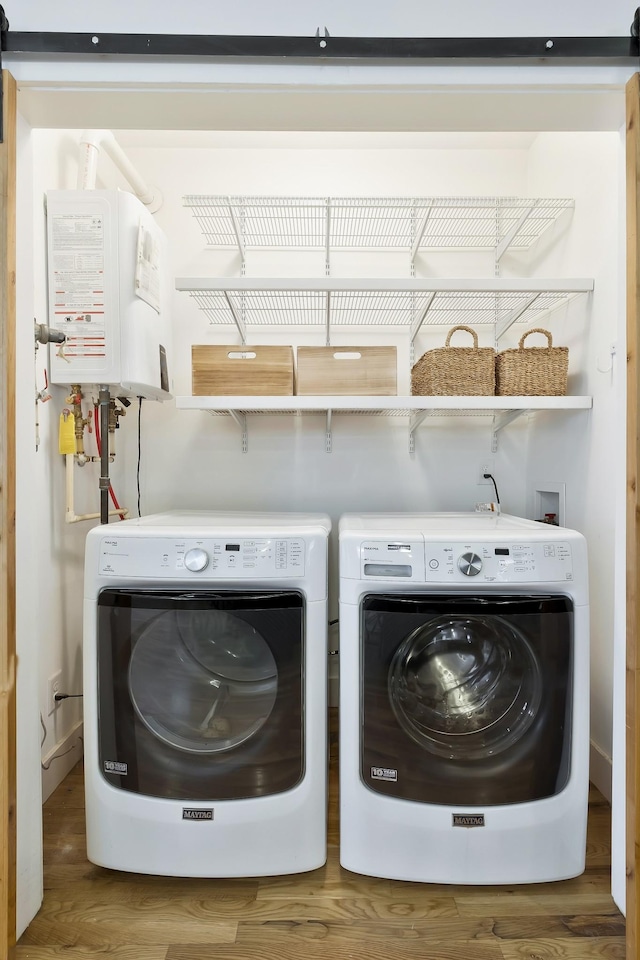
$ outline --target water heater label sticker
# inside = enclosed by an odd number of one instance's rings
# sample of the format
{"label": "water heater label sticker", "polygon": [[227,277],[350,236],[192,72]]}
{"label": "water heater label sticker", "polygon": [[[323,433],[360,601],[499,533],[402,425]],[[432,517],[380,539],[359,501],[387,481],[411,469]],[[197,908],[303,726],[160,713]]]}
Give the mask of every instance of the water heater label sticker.
{"label": "water heater label sticker", "polygon": [[371,778],[375,780],[380,780],[392,782],[397,782],[398,778],[397,769],[372,766],[371,769]]}
{"label": "water heater label sticker", "polygon": [[214,817],[214,813],[213,808],[183,808],[182,813],[182,820],[199,821],[213,821]]}
{"label": "water heater label sticker", "polygon": [[141,223],[139,227],[135,273],[135,281],[136,295],[150,305],[156,312],[160,314],[160,252],[158,242],[151,232]]}
{"label": "water heater label sticker", "polygon": [[49,265],[52,279],[55,326],[63,331],[67,338],[64,351],[65,358],[105,356],[105,290],[104,286],[105,256],[105,233],[103,216],[99,214],[53,214],[51,225],[51,261]]}
{"label": "water heater label sticker", "polygon": [[126,776],[128,772],[128,767],[127,763],[115,761],[104,761],[104,773],[111,774],[122,775]]}

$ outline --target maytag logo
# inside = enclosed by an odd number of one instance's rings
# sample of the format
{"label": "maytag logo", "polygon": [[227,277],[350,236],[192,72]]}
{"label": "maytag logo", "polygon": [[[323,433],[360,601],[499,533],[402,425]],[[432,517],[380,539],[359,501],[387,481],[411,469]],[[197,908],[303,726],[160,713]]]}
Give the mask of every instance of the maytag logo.
{"label": "maytag logo", "polygon": [[388,544],[388,551],[399,551],[410,552],[411,548],[410,544]]}
{"label": "maytag logo", "polygon": [[213,809],[183,808],[182,813],[182,820],[201,821],[212,821],[214,818],[214,814]]}
{"label": "maytag logo", "polygon": [[371,778],[373,779],[393,782],[397,782],[398,777],[397,770],[392,768],[376,767],[371,767]]}
{"label": "maytag logo", "polygon": [[472,815],[466,814],[452,814],[452,826],[469,828],[476,827],[485,827],[485,814],[479,814]]}

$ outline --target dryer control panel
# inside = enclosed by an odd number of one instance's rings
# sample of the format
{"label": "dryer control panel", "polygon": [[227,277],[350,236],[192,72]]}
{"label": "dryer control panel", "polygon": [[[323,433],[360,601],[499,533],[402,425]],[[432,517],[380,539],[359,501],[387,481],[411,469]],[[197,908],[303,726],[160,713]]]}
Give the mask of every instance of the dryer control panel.
{"label": "dryer control panel", "polygon": [[101,540],[99,556],[99,574],[103,576],[149,579],[226,579],[243,580],[305,576],[305,540],[300,538],[201,538],[184,538],[120,537],[113,535]]}
{"label": "dryer control panel", "polygon": [[573,580],[573,564],[571,546],[568,541],[555,541],[473,542],[429,542],[425,543],[426,581],[436,583],[493,583],[564,582]]}

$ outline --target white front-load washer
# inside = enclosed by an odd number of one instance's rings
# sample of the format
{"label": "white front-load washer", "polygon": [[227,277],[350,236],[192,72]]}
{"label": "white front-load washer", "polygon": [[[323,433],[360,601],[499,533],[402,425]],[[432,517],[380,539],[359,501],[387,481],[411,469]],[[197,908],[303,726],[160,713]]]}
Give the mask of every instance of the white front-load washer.
{"label": "white front-load washer", "polygon": [[322,514],[199,513],[184,511],[92,528],[86,542],[84,620],[85,791],[88,859],[113,869],[163,875],[217,877],[276,875],[313,870],[326,860],[327,680],[327,546],[331,520]]}
{"label": "white front-load washer", "polygon": [[343,867],[361,874],[404,880],[466,884],[522,883],[565,879],[582,873],[585,865],[589,735],[589,619],[587,557],[584,537],[575,531],[509,516],[476,514],[347,515],[340,520],[340,857]]}

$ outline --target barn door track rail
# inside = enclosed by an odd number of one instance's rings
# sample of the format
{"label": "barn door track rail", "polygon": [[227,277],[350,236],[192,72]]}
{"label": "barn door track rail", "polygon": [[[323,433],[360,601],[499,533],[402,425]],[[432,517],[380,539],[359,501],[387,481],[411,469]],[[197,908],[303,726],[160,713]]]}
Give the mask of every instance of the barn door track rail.
{"label": "barn door track rail", "polygon": [[628,37],[435,37],[333,37],[326,26],[311,37],[289,36],[137,34],[74,32],[30,32],[10,31],[6,16],[2,32],[2,49],[17,54],[40,54],[163,57],[247,58],[356,59],[478,60],[527,59],[541,60],[576,59],[626,59],[638,57],[638,27],[640,15],[637,9]]}
{"label": "barn door track rail", "polygon": [[[287,58],[292,60],[395,61],[533,61],[541,64],[566,61],[630,61],[639,58],[640,8],[636,9],[629,36],[599,37],[411,37],[333,37],[326,26],[311,37],[288,36],[139,34],[91,32],[63,32],[11,31],[4,7],[0,5],[0,68],[2,54],[83,57],[94,55],[104,58],[128,57],[178,59],[184,58],[266,60]],[[0,143],[2,132],[2,105],[0,101]]]}

